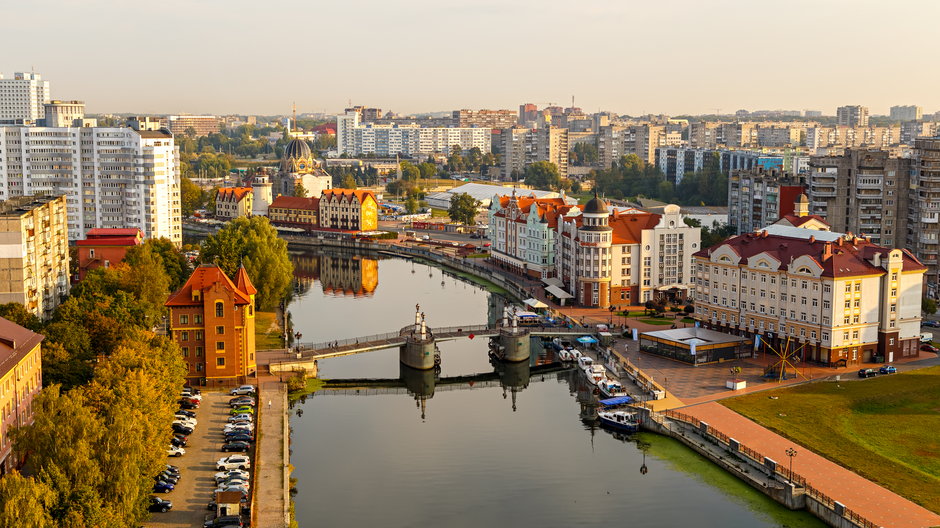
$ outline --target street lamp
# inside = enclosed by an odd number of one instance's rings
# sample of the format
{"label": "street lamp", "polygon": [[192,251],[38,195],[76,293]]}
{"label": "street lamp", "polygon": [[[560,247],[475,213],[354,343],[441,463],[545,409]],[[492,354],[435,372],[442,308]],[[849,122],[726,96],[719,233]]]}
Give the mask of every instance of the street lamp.
{"label": "street lamp", "polygon": [[797,455],[797,451],[791,447],[786,449],[785,453],[789,458],[789,472],[788,477],[791,482],[793,482],[793,475],[792,470],[793,458]]}

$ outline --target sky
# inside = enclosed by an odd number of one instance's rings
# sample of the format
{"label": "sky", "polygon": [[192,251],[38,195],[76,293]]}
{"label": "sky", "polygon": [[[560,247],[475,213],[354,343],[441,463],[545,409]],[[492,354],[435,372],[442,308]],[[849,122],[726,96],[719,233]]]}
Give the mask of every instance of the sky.
{"label": "sky", "polygon": [[939,110],[940,58],[936,27],[940,6],[937,0],[567,0],[165,0],[146,2],[120,0],[1,0],[0,74],[34,70],[51,82],[53,98],[85,100],[88,113],[139,113],[288,114],[294,101],[299,112],[339,112],[350,103],[406,113],[445,111],[462,108],[516,108],[522,103],[576,105],[589,112],[605,110],[627,115],[729,113],[739,109],[814,109],[830,116],[840,104],[863,104],[874,114],[886,114],[893,104],[916,104],[931,112]]}

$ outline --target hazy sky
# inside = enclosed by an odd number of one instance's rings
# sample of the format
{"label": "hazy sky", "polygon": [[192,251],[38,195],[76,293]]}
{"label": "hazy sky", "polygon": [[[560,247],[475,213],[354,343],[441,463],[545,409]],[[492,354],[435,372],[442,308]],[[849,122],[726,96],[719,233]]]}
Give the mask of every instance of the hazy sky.
{"label": "hazy sky", "polygon": [[339,111],[349,102],[405,113],[470,108],[516,108],[522,102],[570,104],[571,98],[586,111],[607,110],[627,114],[732,112],[737,109],[819,109],[831,115],[840,104],[863,104],[879,115],[895,104],[921,104],[929,112],[939,109],[940,61],[937,24],[940,19],[940,2],[933,0],[475,0],[158,0],[0,0],[0,73],[34,69],[52,82],[53,97],[85,100],[90,112],[287,114],[294,100],[300,112]]}

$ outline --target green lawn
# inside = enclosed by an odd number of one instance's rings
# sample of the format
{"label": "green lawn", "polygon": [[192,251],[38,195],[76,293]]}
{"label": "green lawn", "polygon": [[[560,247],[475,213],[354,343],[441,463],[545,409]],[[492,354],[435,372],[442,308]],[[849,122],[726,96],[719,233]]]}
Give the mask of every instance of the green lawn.
{"label": "green lawn", "polygon": [[281,329],[274,312],[265,312],[257,311],[255,315],[255,327],[256,349],[259,350],[283,348],[283,343]]}
{"label": "green lawn", "polygon": [[940,366],[912,372],[883,376],[863,381],[819,382],[721,400],[722,404],[784,436],[935,512],[940,513]]}
{"label": "green lawn", "polygon": [[431,217],[434,218],[449,218],[447,209],[443,209],[431,208]]}
{"label": "green lawn", "polygon": [[640,322],[653,325],[673,325],[677,322],[673,319],[651,318],[647,318],[643,319],[639,319]]}

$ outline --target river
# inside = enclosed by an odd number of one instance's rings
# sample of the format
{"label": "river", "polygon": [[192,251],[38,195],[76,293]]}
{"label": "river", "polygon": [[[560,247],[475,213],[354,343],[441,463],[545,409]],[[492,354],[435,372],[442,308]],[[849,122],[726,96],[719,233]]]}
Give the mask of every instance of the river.
{"label": "river", "polygon": [[[433,375],[404,371],[409,387],[424,391],[424,399],[402,390],[380,394],[320,391],[292,408],[291,461],[297,481],[296,514],[300,526],[450,527],[509,526],[519,527],[572,526],[819,527],[824,525],[804,512],[790,512],[671,439],[643,433],[629,439],[581,422],[580,379],[574,371],[531,374],[525,364],[502,374],[503,386],[497,381],[434,387]],[[304,284],[289,307],[295,327],[306,341],[322,341],[395,331],[412,321],[418,303],[430,326],[482,324],[501,310],[501,297],[426,265],[399,259],[375,259],[307,252],[293,254],[297,276]],[[321,378],[398,378],[403,375],[396,349],[320,361]],[[486,339],[441,342],[442,378],[495,371],[486,357]]]}

